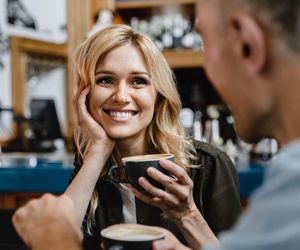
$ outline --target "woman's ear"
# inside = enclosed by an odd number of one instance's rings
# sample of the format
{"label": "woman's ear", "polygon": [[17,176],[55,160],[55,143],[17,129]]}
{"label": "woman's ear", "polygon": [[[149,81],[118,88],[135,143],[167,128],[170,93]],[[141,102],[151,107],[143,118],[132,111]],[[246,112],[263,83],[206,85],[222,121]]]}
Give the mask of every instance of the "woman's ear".
{"label": "woman's ear", "polygon": [[239,13],[241,14],[236,14],[230,18],[229,23],[229,28],[234,32],[236,41],[238,45],[237,53],[240,58],[244,64],[249,73],[261,72],[264,68],[267,61],[267,46],[265,36],[263,29],[255,19],[251,16],[245,13]]}

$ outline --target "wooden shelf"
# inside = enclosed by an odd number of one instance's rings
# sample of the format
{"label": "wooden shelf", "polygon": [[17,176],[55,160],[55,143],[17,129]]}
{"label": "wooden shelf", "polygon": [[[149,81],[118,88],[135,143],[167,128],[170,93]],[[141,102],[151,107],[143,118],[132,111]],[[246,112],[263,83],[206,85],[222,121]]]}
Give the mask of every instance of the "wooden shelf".
{"label": "wooden shelf", "polygon": [[204,57],[204,53],[203,51],[185,50],[167,50],[163,52],[163,53],[171,67],[174,69],[175,68],[185,68],[198,67],[202,67],[203,65]]}
{"label": "wooden shelf", "polygon": [[182,4],[180,5],[187,4],[194,4],[195,2],[195,0],[151,0],[138,1],[134,0],[130,0],[126,1],[116,1],[115,5],[116,9],[134,9],[139,8],[156,7],[158,6],[172,4],[172,5],[177,4]]}
{"label": "wooden shelf", "polygon": [[11,46],[18,51],[25,53],[39,54],[59,57],[66,58],[67,56],[67,48],[66,44],[60,44],[50,43],[45,41],[41,41],[28,38],[15,36],[11,36],[10,38],[10,42]]}

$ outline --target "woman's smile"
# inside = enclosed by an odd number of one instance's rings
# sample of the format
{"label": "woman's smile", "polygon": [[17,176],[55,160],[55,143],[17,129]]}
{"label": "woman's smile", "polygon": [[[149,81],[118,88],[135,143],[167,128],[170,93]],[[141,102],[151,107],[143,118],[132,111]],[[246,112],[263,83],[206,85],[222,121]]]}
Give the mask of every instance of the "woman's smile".
{"label": "woman's smile", "polygon": [[119,122],[127,121],[132,118],[132,117],[138,113],[137,111],[123,110],[111,110],[103,109],[104,112],[113,120]]}

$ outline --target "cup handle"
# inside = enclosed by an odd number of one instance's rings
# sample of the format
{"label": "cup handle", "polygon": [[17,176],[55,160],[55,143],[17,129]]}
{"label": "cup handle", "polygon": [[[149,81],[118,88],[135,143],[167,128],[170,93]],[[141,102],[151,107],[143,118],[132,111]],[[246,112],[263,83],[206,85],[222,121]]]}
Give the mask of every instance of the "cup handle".
{"label": "cup handle", "polygon": [[120,167],[117,165],[115,165],[113,166],[109,169],[108,175],[110,179],[114,182],[119,183],[129,183],[128,178],[124,177],[126,178],[118,179],[114,177],[118,169],[124,169],[124,167]]}

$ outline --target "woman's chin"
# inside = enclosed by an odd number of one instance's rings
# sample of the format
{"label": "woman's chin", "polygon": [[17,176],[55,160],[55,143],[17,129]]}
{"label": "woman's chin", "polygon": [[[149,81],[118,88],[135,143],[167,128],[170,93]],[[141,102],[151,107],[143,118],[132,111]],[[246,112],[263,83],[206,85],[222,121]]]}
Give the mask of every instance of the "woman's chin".
{"label": "woman's chin", "polygon": [[111,131],[106,131],[106,132],[110,138],[117,140],[125,139],[129,137],[130,136],[126,131],[126,133],[118,131],[119,132]]}

